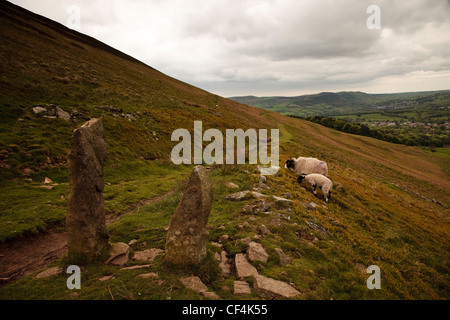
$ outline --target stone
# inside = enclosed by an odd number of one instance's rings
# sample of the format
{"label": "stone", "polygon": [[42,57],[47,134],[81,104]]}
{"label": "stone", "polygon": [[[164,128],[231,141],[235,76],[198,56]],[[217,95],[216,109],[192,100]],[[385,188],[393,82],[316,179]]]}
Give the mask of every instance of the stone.
{"label": "stone", "polygon": [[247,253],[248,260],[253,261],[261,261],[265,263],[266,263],[269,257],[266,251],[263,246],[259,243],[255,242],[251,242],[248,246]]}
{"label": "stone", "polygon": [[220,258],[219,267],[221,268],[223,277],[229,277],[231,274],[231,266],[228,262],[227,252],[226,251],[222,251],[219,257]]}
{"label": "stone", "polygon": [[218,243],[224,243],[229,241],[230,240],[230,236],[225,234],[225,235],[220,236],[218,241],[220,242]]}
{"label": "stone", "polygon": [[232,182],[229,182],[225,185],[229,188],[234,189],[238,189],[239,187],[239,186]]}
{"label": "stone", "polygon": [[47,177],[45,177],[44,182],[44,184],[51,184],[52,182],[52,180]]}
{"label": "stone", "polygon": [[251,293],[251,288],[249,284],[247,282],[243,281],[235,281],[234,284],[234,295],[250,295]]}
{"label": "stone", "polygon": [[300,292],[290,285],[284,282],[269,278],[259,275],[255,276],[254,285],[255,292],[261,297],[265,299],[282,298],[293,298],[301,294]]}
{"label": "stone", "polygon": [[90,263],[107,254],[109,248],[109,237],[106,225],[103,191],[104,186],[103,173],[103,168],[106,158],[106,147],[105,136],[101,119],[92,119],[74,131],[71,141],[70,150],[68,156],[70,183],[70,188],[67,206],[66,224],[68,244],[68,254],[72,262],[76,264]]}
{"label": "stone", "polygon": [[112,275],[108,275],[110,276],[104,276],[97,279],[97,280],[102,282],[107,281],[115,277]]}
{"label": "stone", "polygon": [[273,200],[274,199],[276,204],[283,205],[290,205],[294,202],[293,201],[288,199],[275,196],[272,196]]}
{"label": "stone", "polygon": [[56,115],[57,117],[67,121],[70,121],[71,117],[70,114],[59,107],[57,105],[56,110]]}
{"label": "stone", "polygon": [[199,293],[208,291],[208,289],[203,283],[200,279],[201,278],[194,276],[196,277],[189,277],[181,278],[179,279],[182,284],[186,287]]}
{"label": "stone", "polygon": [[271,232],[268,228],[268,227],[263,224],[258,228],[259,233],[262,235],[266,235],[271,234]]}
{"label": "stone", "polygon": [[35,276],[35,278],[40,279],[44,279],[61,274],[62,273],[62,269],[59,267],[53,267],[51,268],[50,268],[41,272]]}
{"label": "stone", "polygon": [[174,214],[167,234],[166,243],[166,253],[164,261],[170,264],[178,264],[182,265],[197,264],[201,263],[205,258],[207,253],[206,246],[209,236],[207,229],[207,223],[212,206],[213,194],[208,173],[205,168],[201,166],[197,166],[193,170],[184,191],[181,201]]}
{"label": "stone", "polygon": [[242,200],[247,196],[250,191],[243,191],[235,193],[225,196],[224,199],[234,201],[240,201]]}
{"label": "stone", "polygon": [[235,258],[236,276],[240,279],[252,276],[254,276],[258,275],[258,272],[256,268],[249,263],[245,255],[243,254],[236,254]]}
{"label": "stone", "polygon": [[127,267],[122,268],[119,270],[135,270],[149,268],[153,265],[147,264],[145,265],[138,265]]}
{"label": "stone", "polygon": [[214,292],[206,291],[205,292],[201,292],[200,294],[209,299],[220,299],[220,297],[216,294]]}
{"label": "stone", "polygon": [[138,277],[145,279],[159,279],[159,275],[153,272],[149,272],[151,273],[147,273],[138,275]]}
{"label": "stone", "polygon": [[153,260],[164,252],[164,250],[159,249],[155,248],[151,248],[146,250],[135,252],[133,256],[133,259],[139,261],[149,261],[149,262],[153,261]]}
{"label": "stone", "polygon": [[46,108],[37,106],[33,108],[33,111],[35,114],[46,113],[49,111]]}
{"label": "stone", "polygon": [[286,265],[289,261],[288,257],[287,256],[282,249],[278,248],[274,248],[275,252],[279,255],[280,261],[280,265],[282,266]]}
{"label": "stone", "polygon": [[137,239],[133,239],[127,244],[130,246],[135,245],[133,244],[137,243],[138,240]]}
{"label": "stone", "polygon": [[107,261],[106,260],[106,264],[109,264],[117,266],[121,266],[121,267],[127,264],[129,258],[130,246],[124,243],[115,243],[111,245],[110,250],[110,255]]}

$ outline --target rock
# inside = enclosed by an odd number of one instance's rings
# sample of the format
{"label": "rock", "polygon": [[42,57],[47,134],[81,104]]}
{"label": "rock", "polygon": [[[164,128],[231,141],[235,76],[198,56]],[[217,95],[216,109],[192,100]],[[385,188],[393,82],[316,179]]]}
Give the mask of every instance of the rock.
{"label": "rock", "polygon": [[56,115],[57,117],[67,121],[70,121],[71,117],[69,113],[65,111],[58,106],[56,106]]}
{"label": "rock", "polygon": [[48,185],[43,185],[40,187],[48,190],[53,190],[54,188],[54,186]]}
{"label": "rock", "polygon": [[133,239],[127,244],[130,246],[135,245],[133,244],[137,243],[138,240],[137,239]]}
{"label": "rock", "polygon": [[250,191],[243,191],[239,192],[225,196],[224,199],[234,201],[240,201],[246,197]]}
{"label": "rock", "polygon": [[271,232],[263,223],[258,229],[259,233],[262,235],[266,235],[271,234]]}
{"label": "rock", "polygon": [[229,188],[233,189],[237,189],[240,187],[232,182],[229,182],[225,185]]}
{"label": "rock", "polygon": [[221,268],[223,277],[229,277],[231,274],[231,266],[228,262],[227,252],[226,251],[222,251],[219,257],[220,259],[219,267]]}
{"label": "rock", "polygon": [[155,248],[151,248],[146,250],[135,252],[133,256],[133,259],[139,261],[149,261],[149,262],[153,261],[153,260],[164,252],[164,250],[159,249]]}
{"label": "rock", "polygon": [[265,184],[267,181],[267,177],[262,175],[260,175],[259,178],[259,183],[261,184]]}
{"label": "rock", "polygon": [[258,275],[258,272],[256,268],[249,263],[245,255],[243,254],[236,254],[235,259],[236,274],[237,278],[241,279],[247,277],[254,276]]}
{"label": "rock", "polygon": [[194,276],[196,277],[189,277],[181,278],[179,279],[182,284],[186,287],[199,293],[208,291],[208,289],[203,283],[200,279],[201,278]]}
{"label": "rock", "polygon": [[247,246],[252,242],[250,238],[248,237],[244,238],[239,241],[242,243],[246,246]]}
{"label": "rock", "polygon": [[119,270],[135,270],[149,268],[153,265],[147,264],[145,265],[138,265],[122,268]]}
{"label": "rock", "polygon": [[97,279],[97,280],[102,282],[107,281],[115,277],[112,275],[108,275],[110,276],[104,276],[100,278]]}
{"label": "rock", "polygon": [[48,110],[46,108],[38,106],[34,107],[33,106],[33,110],[34,114],[47,113],[48,113]]}
{"label": "rock", "polygon": [[217,299],[220,297],[215,294],[215,293],[208,291],[208,289],[202,282],[199,277],[188,277],[184,278],[180,278],[180,282],[186,287],[199,293],[207,298],[213,299]]}
{"label": "rock", "polygon": [[360,263],[355,263],[355,268],[361,272],[362,274],[366,274],[367,267],[364,264]]}
{"label": "rock", "polygon": [[279,248],[274,248],[275,252],[279,255],[280,261],[280,265],[282,266],[286,265],[289,261],[287,256],[283,251],[283,250]]}
{"label": "rock", "polygon": [[209,234],[206,228],[212,205],[213,194],[208,174],[204,167],[198,166],[193,169],[187,184],[181,201],[173,216],[167,235],[165,262],[172,264],[198,264],[202,262],[206,256],[206,244],[208,240]]}
{"label": "rock", "polygon": [[314,202],[311,202],[308,204],[308,208],[311,208],[312,210],[316,210],[317,206],[318,205]]}
{"label": "rock", "polygon": [[266,251],[262,245],[256,242],[251,242],[248,247],[247,252],[247,256],[250,261],[261,261],[265,263],[266,263],[269,257]]}
{"label": "rock", "polygon": [[123,266],[127,264],[129,257],[130,248],[127,244],[123,243],[115,243],[111,245],[110,250],[110,256],[108,260],[107,259],[106,264],[109,264],[119,266]]}
{"label": "rock", "polygon": [[257,294],[261,297],[266,299],[279,298],[292,298],[300,295],[300,292],[290,285],[284,282],[276,280],[259,275],[256,275],[254,283],[254,288]]}
{"label": "rock", "polygon": [[223,243],[228,242],[230,238],[229,235],[225,235],[227,234],[220,236],[218,241],[220,242],[218,243]]}
{"label": "rock", "polygon": [[153,272],[149,272],[151,273],[147,273],[138,275],[140,278],[147,279],[159,279],[159,275]]}
{"label": "rock", "polygon": [[243,207],[241,211],[242,214],[257,214],[261,212],[266,212],[270,209],[270,205],[265,202],[265,200],[261,199],[251,204],[248,204]]}
{"label": "rock", "polygon": [[34,277],[38,279],[43,279],[58,275],[62,273],[62,269],[59,267],[53,267],[41,272]]}
{"label": "rock", "polygon": [[204,292],[201,292],[200,294],[209,299],[220,299],[220,297],[216,294],[213,292],[208,291]]}
{"label": "rock", "polygon": [[51,184],[52,182],[52,180],[47,177],[45,177],[44,182],[44,184]]}
{"label": "rock", "polygon": [[72,262],[79,264],[93,262],[109,251],[108,232],[106,227],[104,201],[102,192],[104,187],[103,168],[106,158],[106,146],[102,121],[98,119],[92,119],[74,131],[68,156],[70,183],[70,189],[67,206],[66,224],[68,244],[68,254]]}
{"label": "rock", "polygon": [[249,284],[247,282],[243,281],[235,281],[234,284],[234,295],[250,295],[251,293],[251,288]]}
{"label": "rock", "polygon": [[275,201],[276,204],[283,205],[290,205],[294,202],[293,201],[288,199],[275,196],[272,196]]}
{"label": "rock", "polygon": [[327,234],[327,232],[325,228],[314,223],[309,221],[306,221],[306,224],[311,228],[323,234]]}

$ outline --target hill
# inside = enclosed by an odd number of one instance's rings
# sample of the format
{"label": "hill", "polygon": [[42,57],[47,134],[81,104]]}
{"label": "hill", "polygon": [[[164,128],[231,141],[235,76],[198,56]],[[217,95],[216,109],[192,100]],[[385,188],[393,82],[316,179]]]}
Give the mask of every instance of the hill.
{"label": "hill", "polygon": [[295,97],[256,97],[252,96],[232,97],[230,99],[249,105],[254,106],[288,115],[302,116],[306,117],[311,116],[339,116],[373,112],[384,110],[390,110],[403,109],[434,102],[437,107],[447,106],[450,101],[450,91],[415,92],[387,94],[369,94],[361,92],[324,92],[317,94],[297,96]]}
{"label": "hill", "polygon": [[[261,275],[292,284],[302,294],[296,299],[449,299],[449,232],[448,209],[450,204],[448,170],[449,154],[435,154],[420,149],[347,134],[309,122],[231,101],[174,79],[100,42],[1,0],[0,5],[0,142],[1,167],[0,184],[0,276],[1,280],[0,299],[205,299],[201,295],[184,287],[179,278],[195,274],[222,299],[260,299],[254,290],[249,295],[235,296],[233,290],[235,276],[221,277],[218,262],[213,256],[224,251],[232,262],[236,254],[247,251],[243,239],[250,238],[260,243],[268,252],[268,262],[252,262]],[[108,156],[105,168],[105,204],[111,241],[128,243],[133,240],[131,254],[146,249],[164,249],[166,232],[179,201],[192,166],[176,166],[169,160],[172,147],[171,132],[179,127],[192,131],[194,120],[202,120],[204,129],[211,128],[278,128],[280,132],[280,162],[301,155],[317,157],[327,161],[335,188],[329,204],[297,184],[294,174],[283,169],[261,186],[256,165],[212,165],[210,171],[214,195],[213,207],[208,223],[210,235],[207,261],[196,269],[175,269],[165,266],[159,256],[144,269],[125,270],[100,263],[85,267],[82,272],[82,289],[74,293],[66,288],[66,275],[62,274],[45,279],[34,278],[38,271],[49,266],[68,267],[63,255],[39,254],[35,235],[64,235],[64,222],[69,185],[66,156],[72,130],[93,117],[101,118],[105,127]],[[248,213],[248,207],[260,204],[256,199],[246,198],[241,201],[225,200],[227,194],[256,188],[266,196],[267,211]],[[378,265],[382,271],[382,290],[370,290],[365,286],[368,275],[363,271],[369,265]],[[32,107],[57,105],[71,116],[69,121],[49,115],[35,114]],[[286,206],[271,201],[272,195],[291,198],[292,202]],[[19,247],[25,247],[25,257],[15,254]],[[140,275],[150,272],[156,273],[157,277],[144,278]],[[129,266],[144,264],[130,259]],[[46,176],[53,181],[43,186]]]}

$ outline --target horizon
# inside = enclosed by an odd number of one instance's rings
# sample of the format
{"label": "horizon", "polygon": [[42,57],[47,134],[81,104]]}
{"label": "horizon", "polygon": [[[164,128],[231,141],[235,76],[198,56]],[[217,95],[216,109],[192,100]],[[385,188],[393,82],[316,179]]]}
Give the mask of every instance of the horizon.
{"label": "horizon", "polygon": [[366,1],[346,0],[338,4],[328,0],[298,3],[291,1],[280,3],[247,0],[233,7],[225,7],[223,0],[212,3],[199,0],[196,8],[177,0],[161,2],[147,1],[134,2],[97,0],[51,1],[10,0],[10,2],[92,37],[133,57],[167,75],[224,97],[255,96],[297,96],[331,92],[363,92],[369,94],[386,94],[450,90],[450,39],[446,35],[450,33],[450,23],[446,18],[450,12],[450,1],[438,0],[430,7],[425,0],[416,0],[402,6],[399,1],[376,1],[380,12],[368,10],[372,2]]}

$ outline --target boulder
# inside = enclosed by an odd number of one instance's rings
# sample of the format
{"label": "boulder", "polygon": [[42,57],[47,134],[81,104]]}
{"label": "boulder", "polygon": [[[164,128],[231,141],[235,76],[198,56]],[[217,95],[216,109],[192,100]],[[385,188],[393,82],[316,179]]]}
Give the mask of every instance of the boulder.
{"label": "boulder", "polygon": [[206,244],[208,240],[209,234],[206,228],[212,205],[213,194],[208,174],[205,168],[201,166],[197,166],[193,170],[184,191],[181,201],[174,214],[167,234],[166,243],[166,254],[164,260],[166,263],[183,265],[200,263],[206,258]]}
{"label": "boulder", "polygon": [[247,253],[248,260],[253,261],[261,261],[265,263],[266,263],[269,257],[266,251],[263,246],[259,243],[255,242],[251,242],[248,246]]}
{"label": "boulder", "polygon": [[245,255],[243,254],[236,254],[235,258],[236,276],[240,279],[252,276],[254,276],[258,275],[258,272],[256,268],[249,263]]}
{"label": "boulder", "polygon": [[109,249],[108,234],[105,218],[105,212],[103,194],[104,183],[103,176],[103,168],[106,158],[106,146],[102,121],[98,119],[92,119],[74,131],[71,142],[68,158],[70,182],[70,189],[68,197],[66,223],[69,257],[74,264],[90,263],[107,254]]}
{"label": "boulder", "polygon": [[276,280],[259,275],[255,276],[254,287],[256,293],[261,297],[265,299],[282,298],[293,298],[301,294],[300,292],[290,285],[284,282]]}

